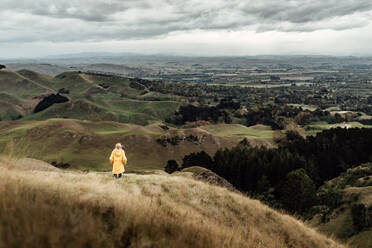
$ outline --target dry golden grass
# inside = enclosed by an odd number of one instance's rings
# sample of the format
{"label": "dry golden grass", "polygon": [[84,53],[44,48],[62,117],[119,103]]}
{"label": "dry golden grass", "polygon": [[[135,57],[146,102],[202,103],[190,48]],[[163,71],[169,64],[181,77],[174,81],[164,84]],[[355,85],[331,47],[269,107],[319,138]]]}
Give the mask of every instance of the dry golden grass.
{"label": "dry golden grass", "polygon": [[180,175],[172,176],[158,174],[146,175],[126,174],[122,180],[114,180],[109,173],[87,173],[49,169],[42,165],[38,168],[34,163],[32,170],[24,170],[27,165],[27,160],[19,161],[14,159],[8,160],[2,158],[0,162],[0,247],[177,247],[252,247],[263,248],[278,247],[309,248],[320,247],[329,248],[342,246],[323,236],[291,217],[272,210],[257,201],[219,187],[203,183]]}

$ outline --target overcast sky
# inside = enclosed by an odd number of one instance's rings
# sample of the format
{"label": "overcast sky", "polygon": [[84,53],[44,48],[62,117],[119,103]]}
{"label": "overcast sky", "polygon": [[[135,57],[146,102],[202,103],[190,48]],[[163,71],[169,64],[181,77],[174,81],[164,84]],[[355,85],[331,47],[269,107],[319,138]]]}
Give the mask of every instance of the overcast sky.
{"label": "overcast sky", "polygon": [[0,0],[0,58],[11,57],[37,57],[58,54],[88,52],[130,52],[150,54],[161,53],[183,55],[246,55],[269,54],[314,54],[337,55],[372,55],[372,0],[210,0],[39,0]]}

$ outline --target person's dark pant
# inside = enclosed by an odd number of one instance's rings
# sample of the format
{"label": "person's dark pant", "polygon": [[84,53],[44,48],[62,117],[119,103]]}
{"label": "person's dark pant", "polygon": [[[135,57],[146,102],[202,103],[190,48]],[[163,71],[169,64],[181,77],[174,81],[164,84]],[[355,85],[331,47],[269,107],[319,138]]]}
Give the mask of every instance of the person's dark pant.
{"label": "person's dark pant", "polygon": [[121,178],[122,177],[122,173],[118,174],[114,174],[115,179]]}

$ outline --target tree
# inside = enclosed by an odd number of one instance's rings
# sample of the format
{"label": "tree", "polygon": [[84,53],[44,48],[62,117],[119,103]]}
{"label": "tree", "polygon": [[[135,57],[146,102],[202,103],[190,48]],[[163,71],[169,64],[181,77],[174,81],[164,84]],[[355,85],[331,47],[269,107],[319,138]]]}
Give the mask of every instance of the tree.
{"label": "tree", "polygon": [[170,174],[174,173],[175,171],[179,171],[180,169],[178,163],[174,160],[168,160],[166,166],[164,168],[165,172],[169,173]]}
{"label": "tree", "polygon": [[326,185],[322,187],[321,187],[318,192],[319,199],[321,204],[324,205],[328,206],[330,209],[334,209],[341,205],[342,199],[342,192],[339,188],[335,187],[331,187],[327,185]]}
{"label": "tree", "polygon": [[313,118],[312,114],[308,112],[300,112],[295,118],[295,122],[299,125],[303,125],[301,126],[307,125],[311,123]]}
{"label": "tree", "polygon": [[258,181],[257,187],[257,191],[260,193],[264,193],[268,191],[270,187],[270,183],[267,177],[268,176],[263,175],[260,180],[261,181]]}
{"label": "tree", "polygon": [[182,169],[187,168],[193,166],[199,166],[204,167],[209,169],[211,166],[213,162],[212,158],[204,151],[203,151],[196,153],[192,153],[188,155],[186,155],[183,159]]}
{"label": "tree", "polygon": [[293,130],[289,130],[287,131],[286,132],[286,137],[288,142],[298,141],[302,141],[304,139],[297,131]]}
{"label": "tree", "polygon": [[315,204],[316,200],[316,188],[314,183],[308,175],[307,175],[305,170],[301,168],[291,172],[287,174],[286,178],[283,184],[280,189],[280,196],[283,206],[288,210],[294,212],[304,212]]}

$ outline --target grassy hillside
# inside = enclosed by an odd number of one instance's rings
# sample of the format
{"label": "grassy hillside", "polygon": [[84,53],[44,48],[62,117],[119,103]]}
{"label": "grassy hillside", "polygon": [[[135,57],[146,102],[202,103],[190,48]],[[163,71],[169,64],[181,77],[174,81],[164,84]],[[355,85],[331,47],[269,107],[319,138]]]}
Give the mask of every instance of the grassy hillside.
{"label": "grassy hillside", "polygon": [[[158,93],[154,93],[144,89],[140,90],[132,87],[129,79],[115,76],[110,76],[90,74],[78,72],[66,72],[53,77],[26,70],[16,72],[6,69],[0,70],[0,94],[6,97],[0,99],[0,118],[3,120],[13,120],[21,117],[25,120],[44,120],[52,118],[70,118],[84,120],[103,121],[114,121],[139,124],[144,125],[163,120],[173,114],[180,107],[179,97]],[[46,94],[57,93],[60,89],[64,89],[64,95],[68,97],[70,101],[66,103],[55,104],[41,112],[34,114],[33,110]]]}
{"label": "grassy hillside", "polygon": [[109,173],[86,173],[51,169],[42,162],[38,168],[36,161],[21,160],[1,158],[0,166],[0,247],[172,247],[242,247],[269,248],[273,247],[312,248],[330,248],[343,247],[313,230],[291,217],[277,212],[256,201],[223,188],[196,181],[181,175],[171,176],[164,174],[139,175],[126,173],[122,180],[114,180]]}
{"label": "grassy hillside", "polygon": [[[52,93],[53,90],[39,82],[33,80],[20,73],[14,72],[7,69],[0,69],[0,120],[13,120],[18,119],[22,117],[31,112],[33,108],[39,100],[34,98],[35,97],[45,94]],[[36,79],[37,73],[33,74],[33,78]],[[40,74],[40,78],[42,77]]]}
{"label": "grassy hillside", "polygon": [[[369,163],[350,169],[339,177],[328,182],[320,192],[333,192],[328,194],[326,198],[333,200],[338,193],[340,196],[338,204],[335,204],[335,208],[331,208],[318,215],[310,222],[321,231],[329,235],[333,235],[339,239],[351,244],[354,247],[363,248],[372,247],[372,170],[372,164]],[[365,211],[365,216],[360,218],[354,213],[353,215],[353,207],[361,204],[363,204]],[[321,209],[326,209],[330,206],[324,207]]]}
{"label": "grassy hillside", "polygon": [[180,162],[184,155],[203,150],[212,155],[220,148],[231,148],[240,141],[234,137],[218,135],[200,128],[179,129],[171,128],[164,130],[162,124],[155,124],[143,126],[113,122],[95,122],[64,119],[52,119],[44,121],[30,121],[0,122],[0,153],[21,157],[27,156],[51,162],[68,163],[72,168],[105,171],[109,170],[108,157],[112,150],[115,143],[120,142],[125,146],[129,161],[128,170],[162,169],[168,159],[175,159]]}
{"label": "grassy hillside", "polygon": [[210,125],[202,126],[200,128],[220,137],[228,137],[237,141],[240,141],[248,137],[253,145],[262,145],[271,146],[273,142],[274,131],[272,130],[270,126],[260,125],[251,126],[249,127],[237,124],[218,124],[214,125]]}
{"label": "grassy hillside", "polygon": [[44,86],[45,87],[50,88],[51,86],[51,81],[53,78],[52,76],[46,75],[32,71],[28,70],[18,70],[17,73],[28,79],[38,83]]}
{"label": "grassy hillside", "polygon": [[12,95],[17,95],[15,96],[26,98],[49,92],[52,92],[52,89],[38,82],[26,77],[19,73],[11,71],[7,69],[2,69],[0,72],[0,92],[5,92]]}

